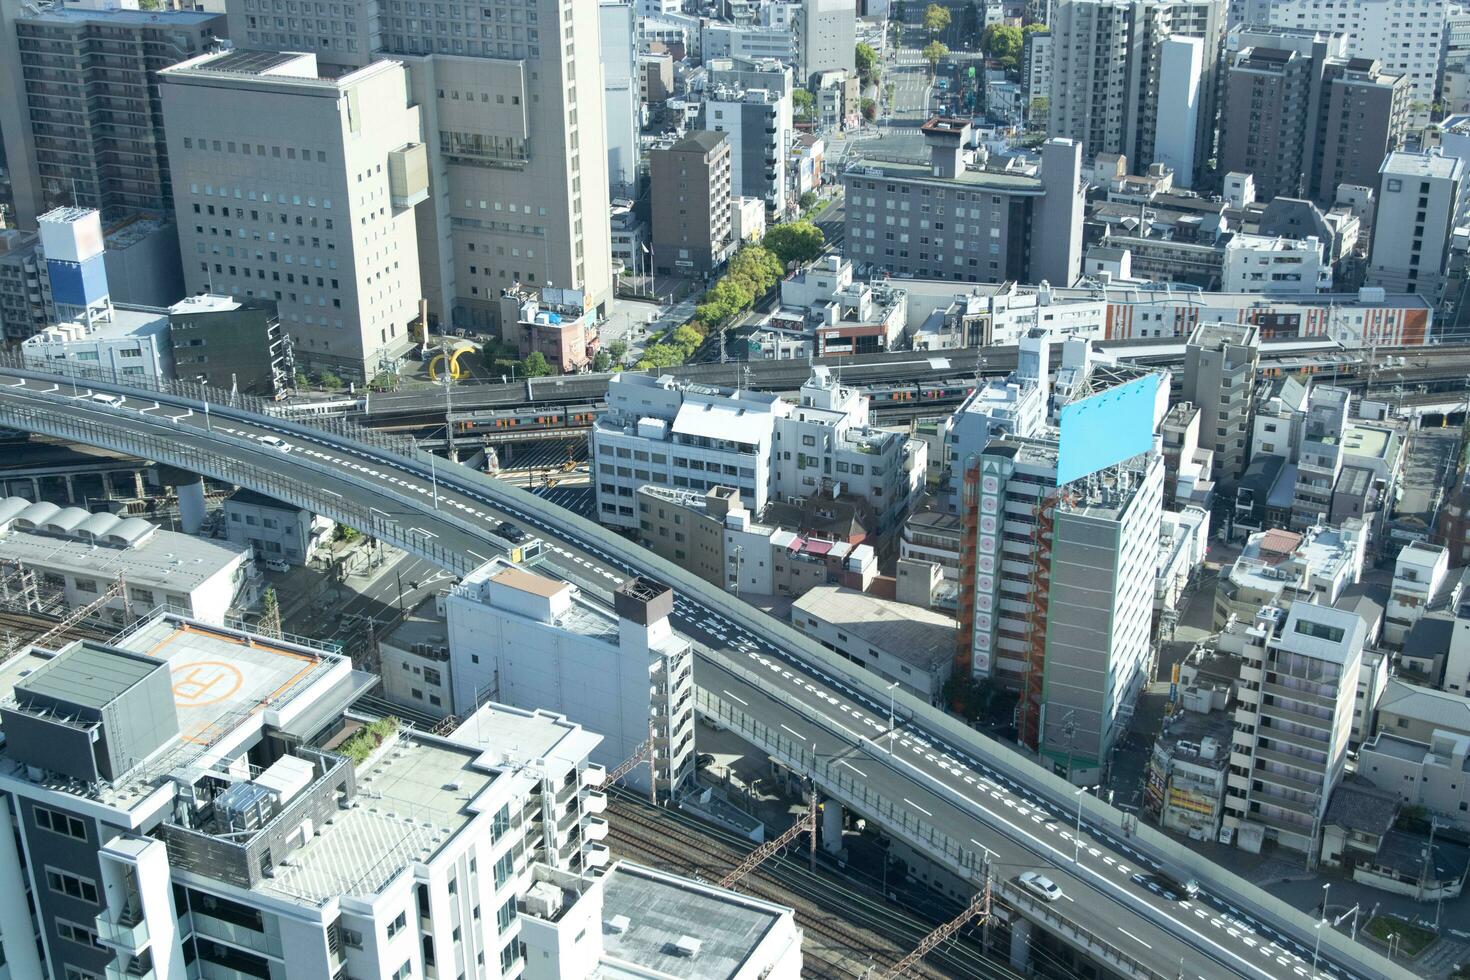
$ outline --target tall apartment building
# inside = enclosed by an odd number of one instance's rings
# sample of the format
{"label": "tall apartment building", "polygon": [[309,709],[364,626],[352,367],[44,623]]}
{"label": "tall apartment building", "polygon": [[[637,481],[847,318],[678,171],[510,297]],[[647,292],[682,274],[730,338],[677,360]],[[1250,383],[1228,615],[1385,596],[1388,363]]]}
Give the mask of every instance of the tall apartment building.
{"label": "tall apartment building", "polygon": [[[1088,161],[1100,153],[1124,154],[1133,167],[1143,169],[1157,161],[1159,135],[1171,141],[1184,121],[1177,112],[1189,108],[1194,118],[1193,174],[1176,173],[1176,183],[1190,187],[1213,155],[1218,81],[1218,64],[1225,36],[1226,14],[1224,0],[1063,0],[1056,5],[1050,27],[1054,39],[1048,126],[1048,135],[1078,140]],[[1203,40],[1197,78],[1198,96],[1189,106],[1175,101],[1183,64],[1177,58],[1165,66],[1165,41],[1172,37],[1191,37]]]}
{"label": "tall apartment building", "polygon": [[[617,588],[612,612],[587,600],[573,584],[536,575],[499,559],[472,572],[444,598],[448,646],[447,670],[452,712],[467,719],[488,699],[529,709],[542,707],[582,719],[587,729],[601,739],[591,758],[610,769],[618,767],[651,737],[655,746],[654,778],[659,796],[666,799],[692,778],[695,762],[691,644],[673,632],[669,620],[674,596],[668,588],[632,578]],[[649,787],[649,769],[643,767],[626,777],[633,786]]]}
{"label": "tall apartment building", "polygon": [[111,220],[122,212],[141,210],[164,212],[173,208],[157,71],[210,49],[226,27],[223,14],[199,12],[86,9],[62,4],[36,5],[20,0],[2,0],[0,10],[0,89],[8,93],[0,102],[0,123],[19,225],[30,228],[39,215],[63,205],[97,208]]}
{"label": "tall apartment building", "polygon": [[1243,474],[1248,460],[1250,422],[1259,353],[1259,330],[1252,324],[1204,323],[1195,328],[1188,341],[1181,399],[1200,407],[1199,444],[1213,453],[1217,478],[1231,484]]}
{"label": "tall apartment building", "polygon": [[274,301],[299,365],[363,382],[392,365],[408,345],[420,294],[415,206],[428,199],[428,177],[419,106],[410,103],[405,69],[394,61],[382,61],[332,77],[319,73],[315,55],[242,51],[202,56],[160,72],[162,102],[175,178],[174,193],[186,282],[190,293],[206,291]]}
{"label": "tall apartment building", "polygon": [[1368,283],[1393,291],[1418,292],[1436,306],[1443,298],[1454,228],[1465,203],[1466,162],[1432,150],[1425,152],[1394,151],[1383,160],[1379,173],[1377,205],[1367,277]]}
{"label": "tall apartment building", "polygon": [[603,73],[603,104],[605,119],[609,189],[612,199],[637,197],[640,156],[640,135],[642,116],[641,87],[638,68],[636,15],[629,0],[603,0],[599,5],[599,40]]}
{"label": "tall apartment building", "polygon": [[1350,414],[1351,394],[1347,389],[1330,386],[1314,386],[1310,394],[1301,430],[1300,443],[1296,453],[1297,477],[1293,492],[1291,522],[1293,527],[1306,528],[1328,519],[1331,511],[1332,496],[1343,467],[1343,438]]}
{"label": "tall apartment building", "polygon": [[0,230],[0,333],[8,343],[18,342],[42,330],[48,325],[47,298],[49,283],[39,236],[36,232],[23,232],[14,228]]}
{"label": "tall apartment building", "polygon": [[963,154],[971,129],[964,120],[935,118],[921,127],[931,154],[928,162],[903,163],[858,157],[843,174],[846,205],[844,256],[851,261],[904,276],[974,282],[1020,281],[1070,285],[1081,273],[1085,183],[1081,178],[1082,146],[1068,139],[1050,139],[1041,148],[1041,161],[1034,173],[1012,170],[995,172],[969,167]]}
{"label": "tall apartment building", "polygon": [[0,765],[0,888],[26,900],[4,903],[10,911],[33,909],[34,925],[6,933],[5,955],[24,976],[39,976],[37,952],[54,977],[223,975],[290,978],[423,976],[446,970],[519,977],[527,955],[519,909],[543,868],[579,876],[607,864],[601,769],[586,762],[597,738],[557,715],[485,705],[447,738],[343,713],[362,685],[345,657],[296,644],[160,616],[113,646],[78,642],[57,655],[27,654],[0,717],[5,739]]}
{"label": "tall apartment building", "polygon": [[1363,0],[1329,4],[1313,0],[1243,0],[1240,24],[1302,29],[1346,35],[1350,57],[1380,61],[1385,72],[1406,77],[1410,90],[1410,113],[1414,126],[1428,122],[1430,106],[1436,101],[1442,58],[1442,47],[1448,14],[1456,6],[1443,0]]}
{"label": "tall apartment building", "polygon": [[600,4],[559,0],[501,0],[409,10],[375,3],[340,5],[330,17],[300,18],[289,0],[246,0],[230,4],[230,37],[238,47],[315,52],[324,64],[360,66],[375,58],[390,57],[405,64],[410,80],[409,102],[420,110],[434,185],[430,202],[418,215],[421,279],[432,315],[469,328],[499,327],[499,291],[519,284],[579,290],[589,311],[604,307],[612,289],[607,156],[599,39]]}
{"label": "tall apartment building", "polygon": [[1407,77],[1383,71],[1380,61],[1348,56],[1348,36],[1305,29],[1251,26],[1232,30],[1221,104],[1219,170],[1252,173],[1258,196],[1265,201],[1280,196],[1306,197],[1323,203],[1334,201],[1340,183],[1373,185],[1384,156],[1402,144],[1408,121],[1410,86]]}
{"label": "tall apartment building", "polygon": [[719,268],[735,249],[732,224],[732,152],[727,135],[704,130],[693,132],[669,146],[650,151],[650,181],[652,196],[652,255],[648,258],[655,273],[707,274]]}
{"label": "tall apartment building", "polygon": [[1264,840],[1308,855],[1309,862],[1315,864],[1322,823],[1332,791],[1343,774],[1352,726],[1354,706],[1366,632],[1364,622],[1354,611],[1298,601],[1285,612],[1275,607],[1263,608],[1250,629],[1245,631],[1222,833],[1229,833],[1240,847],[1258,852]]}
{"label": "tall apartment building", "polygon": [[733,197],[754,197],[764,200],[769,217],[785,217],[788,207],[788,161],[793,134],[793,77],[790,69],[776,61],[757,62],[744,59],[707,59],[708,79],[702,118],[704,130],[726,133],[731,149],[731,192]]}

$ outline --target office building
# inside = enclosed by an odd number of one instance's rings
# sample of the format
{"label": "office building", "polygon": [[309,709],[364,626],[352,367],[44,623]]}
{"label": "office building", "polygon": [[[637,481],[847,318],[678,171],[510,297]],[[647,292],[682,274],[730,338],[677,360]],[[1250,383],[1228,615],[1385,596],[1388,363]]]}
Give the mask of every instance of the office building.
{"label": "office building", "polygon": [[1001,172],[972,168],[964,159],[971,129],[967,121],[935,117],[921,127],[931,155],[927,162],[902,163],[858,157],[843,175],[846,205],[844,255],[851,261],[900,276],[994,283],[1010,280],[1069,285],[1081,274],[1085,182],[1081,176],[1081,145],[1068,139],[1050,139],[1042,146],[1040,163],[1033,172],[1011,169]]}
{"label": "office building", "polygon": [[[1102,153],[1119,153],[1142,169],[1160,160],[1158,137],[1165,136],[1165,151],[1178,163],[1191,165],[1193,172],[1174,174],[1181,186],[1192,186],[1213,154],[1219,56],[1224,40],[1226,13],[1223,0],[1061,0],[1049,25],[1054,39],[1047,134],[1077,140],[1087,161]],[[1169,38],[1199,38],[1203,44],[1198,53],[1186,46],[1164,44]],[[1187,154],[1181,140],[1182,126],[1194,136],[1194,147]]]}
{"label": "office building", "polygon": [[980,456],[992,439],[1007,437],[1026,440],[1040,436],[1047,418],[1051,394],[1050,381],[1050,342],[1044,331],[1034,330],[1021,337],[1018,346],[1018,369],[1003,381],[991,381],[975,388],[952,415],[947,434],[943,465],[948,508],[951,513],[962,512],[965,474],[971,462]]}
{"label": "office building", "polygon": [[1259,331],[1250,324],[1202,323],[1188,338],[1181,398],[1200,407],[1200,445],[1213,453],[1217,478],[1223,483],[1231,483],[1243,473],[1247,462],[1247,445],[1259,350]]}
{"label": "office building", "polygon": [[1216,840],[1221,824],[1233,720],[1222,704],[1229,698],[1229,685],[1222,692],[1205,685],[1181,687],[1179,705],[1166,718],[1159,736],[1153,743],[1144,788],[1143,809],[1165,828],[1197,840]]}
{"label": "office building", "polygon": [[1225,242],[1222,272],[1222,290],[1229,293],[1267,293],[1297,295],[1331,291],[1332,285],[1332,264],[1324,254],[1324,246],[1314,235],[1301,239],[1249,234],[1238,231]]}
{"label": "office building", "polygon": [[[754,59],[772,58],[799,68],[800,39],[790,28],[760,25],[739,25],[711,20],[697,30],[704,58],[732,57]],[[683,26],[676,23],[669,27]]]}
{"label": "office building", "polygon": [[1279,196],[1303,197],[1326,204],[1333,201],[1340,184],[1375,184],[1383,156],[1401,146],[1407,127],[1411,85],[1406,77],[1386,71],[1377,60],[1349,56],[1347,35],[1287,27],[1249,26],[1230,33],[1220,112],[1220,170],[1252,174],[1258,198],[1268,201]]}
{"label": "office building", "polygon": [[1352,726],[1353,709],[1367,628],[1356,612],[1297,601],[1286,611],[1271,606],[1261,609],[1251,628],[1245,632],[1222,833],[1243,849],[1258,852],[1267,840],[1287,849],[1306,853],[1314,865],[1328,803],[1343,774]]}
{"label": "office building", "polygon": [[755,62],[743,59],[714,59],[706,62],[708,80],[702,112],[703,129],[726,134],[731,149],[731,196],[754,197],[764,200],[768,216],[779,219],[788,213],[790,184],[788,166],[794,131],[792,102],[793,80],[790,69],[775,61]]}
{"label": "office building", "polygon": [[711,274],[723,264],[734,250],[731,207],[733,158],[728,137],[722,133],[699,130],[666,147],[650,151],[650,179],[652,194],[652,262],[655,273]]}
{"label": "office building", "polygon": [[47,295],[49,285],[39,233],[0,228],[0,330],[6,343],[17,343],[47,326]]}
{"label": "office building", "polygon": [[17,563],[33,573],[39,594],[59,600],[66,608],[79,608],[97,601],[120,581],[126,585],[101,606],[102,614],[121,626],[157,607],[209,623],[223,623],[228,616],[254,603],[258,581],[250,550],[164,529],[140,518],[121,517],[109,512],[90,513],[82,508],[10,497],[0,499],[0,558]]}
{"label": "office building", "polygon": [[105,210],[109,221],[131,211],[170,212],[174,206],[157,72],[211,49],[226,32],[223,14],[174,10],[96,9],[59,3],[35,5],[19,0],[4,0],[0,8],[0,89],[10,94],[0,102],[0,118],[18,223],[29,228],[42,213],[64,205]]}
{"label": "office building", "polygon": [[[530,708],[542,707],[582,718],[588,730],[601,738],[590,758],[609,769],[619,766],[650,738],[655,748],[654,783],[661,799],[680,789],[693,776],[695,760],[691,645],[671,629],[672,591],[634,578],[616,587],[612,612],[586,598],[574,584],[543,577],[497,559],[471,573],[444,598],[448,658],[446,663],[431,642],[423,659],[402,658],[396,670],[429,665],[448,675],[449,712],[466,718],[488,699]],[[645,767],[627,776],[630,785],[648,790],[650,770]]]}
{"label": "office building", "polygon": [[404,66],[388,60],[333,77],[320,73],[314,55],[234,52],[195,58],[159,73],[175,182],[174,190],[188,291],[274,301],[300,367],[362,382],[393,366],[408,346],[420,295],[415,206],[428,198],[425,149],[421,139],[420,107],[410,103]]}
{"label": "office building", "polygon": [[1436,102],[1447,17],[1454,5],[1443,0],[1355,0],[1351,3],[1322,4],[1316,0],[1243,0],[1240,20],[1234,23],[1343,34],[1347,39],[1349,57],[1379,61],[1386,72],[1404,77],[1410,86],[1410,115],[1415,126],[1428,122],[1430,106]]}
{"label": "office building", "polygon": [[947,614],[837,586],[819,585],[804,592],[790,607],[790,621],[795,628],[828,649],[878,675],[884,685],[895,684],[908,693],[933,705],[942,705],[944,687],[951,677],[956,638],[954,619]]}
{"label": "office building", "polygon": [[1425,152],[1394,151],[1383,160],[1379,173],[1377,207],[1367,274],[1368,283],[1391,291],[1418,292],[1434,305],[1442,301],[1454,229],[1464,204],[1466,162],[1432,150]]}
{"label": "office building", "polygon": [[20,352],[25,363],[42,370],[55,368],[54,362],[67,362],[67,370],[104,379],[148,385],[171,381],[175,375],[169,332],[169,318],[166,312],[111,307],[107,316],[95,319],[90,326],[80,321],[66,322],[47,327],[20,343]]}
{"label": "office building", "polygon": [[604,77],[603,91],[608,167],[609,192],[612,199],[637,196],[640,155],[639,135],[642,121],[641,87],[638,75],[636,14],[629,0],[603,0],[599,5],[599,40]]}
{"label": "office building", "polygon": [[179,379],[205,383],[218,390],[274,398],[294,388],[290,343],[281,326],[274,301],[263,299],[239,299],[206,293],[186,298],[168,308],[168,334],[175,374]]}
{"label": "office building", "polygon": [[804,88],[820,72],[831,70],[855,71],[856,25],[856,6],[847,0],[801,0],[795,15],[797,20],[793,30],[798,39],[797,60],[798,77]]}
{"label": "office building", "polygon": [[449,736],[423,735],[393,721],[343,712],[365,683],[346,658],[306,646],[165,617],[149,622],[115,647],[79,642],[50,659],[39,653],[0,714],[6,742],[0,760],[3,886],[10,895],[30,894],[40,939],[18,963],[34,977],[37,950],[53,976],[184,976],[188,971],[292,980],[335,976],[425,976],[459,963],[481,976],[522,976],[528,957],[546,958],[519,910],[536,911],[537,884],[560,873],[576,878],[608,864],[602,769],[586,761],[598,738],[558,715],[485,704]]}
{"label": "office building", "polygon": [[602,310],[611,292],[609,206],[599,3],[552,0],[496,0],[469,6],[451,5],[428,12],[380,11],[376,5],[345,5],[328,20],[318,15],[315,31],[286,9],[291,0],[247,0],[230,6],[230,37],[238,47],[315,52],[323,64],[361,66],[383,56],[402,62],[410,79],[409,103],[422,113],[428,168],[436,182],[430,204],[418,215],[420,277],[433,317],[478,330],[498,327],[498,291],[520,283],[581,291],[587,310]]}

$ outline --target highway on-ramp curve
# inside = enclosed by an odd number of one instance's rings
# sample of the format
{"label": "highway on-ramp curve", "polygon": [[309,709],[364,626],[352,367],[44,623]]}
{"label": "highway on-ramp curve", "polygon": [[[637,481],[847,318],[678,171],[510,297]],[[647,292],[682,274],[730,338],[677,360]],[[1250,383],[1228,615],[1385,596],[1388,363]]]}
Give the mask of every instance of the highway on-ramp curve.
{"label": "highway on-ramp curve", "polygon": [[[1320,970],[1313,970],[1313,935],[1299,928],[1288,937],[1292,913],[1268,896],[1216,869],[1198,900],[1182,902],[1164,894],[1150,876],[1151,863],[1132,840],[1119,840],[1084,818],[1081,845],[1074,842],[1075,802],[1055,795],[1045,800],[1035,785],[1046,783],[1040,770],[975,733],[956,739],[923,704],[898,692],[899,725],[891,732],[883,686],[791,630],[594,525],[472,471],[439,460],[436,467],[337,435],[214,405],[209,416],[188,399],[93,384],[91,388],[0,369],[0,425],[17,425],[145,455],[291,499],[297,485],[330,516],[370,513],[420,554],[461,557],[445,565],[458,573],[506,550],[492,529],[508,518],[548,542],[552,569],[591,589],[612,589],[633,573],[674,584],[678,593],[674,626],[697,643],[696,682],[705,693],[740,704],[770,728],[784,731],[828,762],[838,762],[868,789],[978,854],[989,852],[996,874],[1009,878],[1026,869],[1043,869],[1065,892],[1051,911],[1113,944],[1160,977],[1203,978],[1407,977],[1411,975],[1336,933],[1323,937]],[[122,404],[108,406],[89,397],[92,389],[124,393]],[[259,440],[270,435],[290,447],[284,452]],[[1210,886],[1223,881],[1233,899]]]}

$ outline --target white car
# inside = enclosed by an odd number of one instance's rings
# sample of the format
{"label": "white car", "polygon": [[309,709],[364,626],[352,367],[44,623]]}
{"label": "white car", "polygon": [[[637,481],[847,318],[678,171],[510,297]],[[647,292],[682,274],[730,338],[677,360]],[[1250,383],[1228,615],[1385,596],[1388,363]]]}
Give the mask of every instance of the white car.
{"label": "white car", "polygon": [[1018,876],[1018,883],[1023,887],[1044,901],[1051,902],[1055,901],[1062,896],[1061,889],[1048,878],[1035,871],[1027,871]]}
{"label": "white car", "polygon": [[284,573],[289,572],[290,568],[288,563],[279,559],[265,559],[264,566],[270,571],[278,573]]}
{"label": "white car", "polygon": [[94,393],[89,397],[92,402],[110,407],[121,407],[125,404],[123,397],[112,394],[102,393]]}
{"label": "white car", "polygon": [[257,437],[257,441],[263,445],[283,453],[287,453],[291,451],[291,446],[279,437],[271,435]]}

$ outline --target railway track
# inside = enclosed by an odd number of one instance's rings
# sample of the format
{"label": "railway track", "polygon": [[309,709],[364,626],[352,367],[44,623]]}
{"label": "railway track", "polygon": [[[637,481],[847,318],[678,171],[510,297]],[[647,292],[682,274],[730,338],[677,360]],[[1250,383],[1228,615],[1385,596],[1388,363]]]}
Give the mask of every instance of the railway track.
{"label": "railway track", "polygon": [[[888,903],[884,899],[822,869],[811,872],[803,855],[777,855],[741,880],[738,890],[794,909],[796,919],[807,935],[805,975],[840,977],[881,976],[898,963],[938,924]],[[640,798],[614,790],[610,800],[610,844],[626,856],[708,881],[716,882],[736,866],[752,848],[750,842],[673,810],[655,810]],[[983,957],[977,944],[964,939],[944,944],[904,974],[908,977],[981,977],[1010,978],[1018,976],[1000,963]]]}
{"label": "railway track", "polygon": [[[60,619],[37,614],[0,610],[0,660],[6,659],[11,648],[16,650],[53,629]],[[99,627],[83,622],[70,627],[60,634],[57,645],[77,639],[107,640],[112,634]]]}

